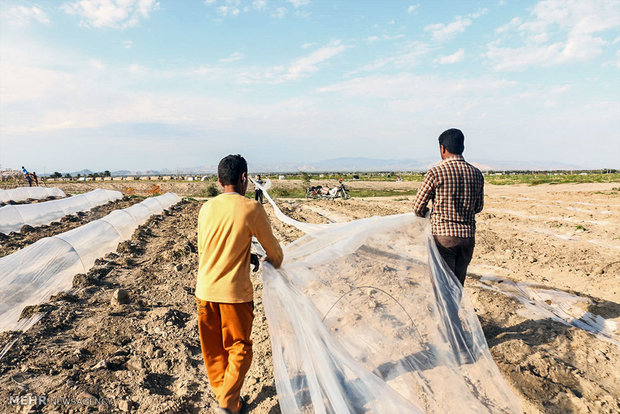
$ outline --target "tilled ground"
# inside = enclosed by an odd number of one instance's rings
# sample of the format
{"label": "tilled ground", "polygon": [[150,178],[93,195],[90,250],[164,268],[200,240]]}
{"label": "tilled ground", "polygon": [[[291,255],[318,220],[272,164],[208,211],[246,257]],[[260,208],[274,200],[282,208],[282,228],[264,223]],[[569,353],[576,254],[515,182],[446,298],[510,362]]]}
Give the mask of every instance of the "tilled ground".
{"label": "tilled ground", "polygon": [[[1,333],[0,346],[17,340],[0,362],[0,401],[10,402],[10,396],[40,396],[75,399],[74,403],[21,406],[7,403],[6,412],[108,412],[112,411],[153,412],[208,412],[216,403],[207,383],[197,332],[194,293],[197,262],[196,241],[196,221],[201,202],[184,202],[151,220],[89,272],[74,279],[75,288],[28,312],[45,312],[43,319],[26,333]],[[527,413],[547,412],[620,413],[620,372],[616,363],[620,358],[619,348],[584,331],[546,319],[534,320],[520,316],[521,305],[514,299],[478,287],[475,278],[490,273],[572,291],[593,300],[590,311],[609,319],[620,316],[617,251],[619,193],[583,186],[565,190],[556,186],[544,191],[539,187],[488,188],[485,211],[480,215],[476,252],[466,290],[480,318],[493,356],[505,378],[522,401]],[[273,378],[269,336],[261,299],[260,273],[252,276],[255,285],[254,360],[242,392],[250,399],[252,413],[280,413]],[[318,223],[411,211],[411,199],[396,198],[325,202],[321,200],[279,200],[283,213],[302,221]],[[266,204],[278,239],[287,244],[303,235],[299,231],[279,222]],[[120,287],[128,291],[131,301],[125,305],[111,304],[112,293]],[[94,405],[78,404],[91,401]]]}
{"label": "tilled ground", "polygon": [[[37,311],[46,313],[41,321],[23,334],[13,332],[0,334],[0,346],[17,340],[3,359],[0,368],[0,401],[6,402],[7,412],[19,412],[24,408],[33,412],[89,412],[131,411],[141,413],[208,412],[216,403],[207,383],[197,330],[194,291],[197,263],[196,240],[196,219],[201,204],[197,202],[183,202],[165,215],[155,217],[138,229],[131,240],[120,245],[117,252],[108,255],[86,274],[75,276],[73,290],[53,298],[47,303],[25,312],[30,313]],[[270,344],[261,298],[262,284],[254,279],[256,289],[254,339],[254,362],[244,385],[244,394],[250,397],[252,412],[261,413],[279,412],[270,359]],[[51,403],[44,405],[10,405],[11,397],[20,396],[46,396]],[[112,304],[111,298],[118,287],[127,290],[132,301],[127,305]],[[74,403],[62,404],[63,398],[74,399]]]}
{"label": "tilled ground", "polygon": [[126,208],[143,200],[139,198],[132,198],[126,197],[122,199],[110,202],[87,211],[66,216],[58,221],[45,225],[34,227],[26,225],[22,227],[21,232],[14,232],[7,235],[0,233],[0,257],[6,256],[43,238],[62,233],[78,227],[87,223],[101,218],[108,214],[113,210]]}

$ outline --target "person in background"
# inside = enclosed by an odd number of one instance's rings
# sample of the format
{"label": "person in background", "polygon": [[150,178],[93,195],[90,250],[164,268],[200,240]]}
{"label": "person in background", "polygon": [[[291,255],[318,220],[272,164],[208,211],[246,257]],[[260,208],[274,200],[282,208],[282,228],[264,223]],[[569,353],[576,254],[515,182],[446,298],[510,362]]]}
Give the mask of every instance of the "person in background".
{"label": "person in background", "polygon": [[202,206],[198,219],[198,240],[199,260],[196,290],[198,317],[198,326],[202,352],[209,381],[219,404],[218,412],[224,414],[245,412],[247,408],[246,402],[240,396],[241,389],[252,360],[252,342],[250,338],[253,320],[253,288],[250,278],[250,264],[254,264],[254,271],[258,270],[258,256],[251,254],[252,236],[256,237],[266,251],[266,260],[277,269],[283,261],[283,252],[272,231],[266,212],[258,202],[245,197],[248,184],[247,161],[240,155],[228,155],[218,164],[218,181],[225,191]]}
{"label": "person in background", "polygon": [[32,177],[34,181],[36,186],[40,185],[39,184],[38,177],[36,173],[36,172],[33,171],[32,176]]}
{"label": "person in background", "polygon": [[33,179],[31,175],[29,174],[31,173],[26,173],[25,178],[29,185],[29,187],[32,187],[32,183]]}
{"label": "person in background", "polygon": [[[255,199],[256,201],[260,201],[261,204],[263,204],[263,191],[260,189],[256,187],[255,188]],[[262,186],[264,183],[264,181],[262,180],[260,175],[257,175],[256,178],[256,183],[257,183]]]}

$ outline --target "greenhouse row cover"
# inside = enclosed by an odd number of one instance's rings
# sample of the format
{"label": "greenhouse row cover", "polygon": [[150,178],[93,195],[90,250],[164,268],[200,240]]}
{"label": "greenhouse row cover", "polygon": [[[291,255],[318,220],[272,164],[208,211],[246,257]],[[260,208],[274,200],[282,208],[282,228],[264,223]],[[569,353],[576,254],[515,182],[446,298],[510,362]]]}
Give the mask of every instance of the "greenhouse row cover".
{"label": "greenhouse row cover", "polygon": [[102,189],[97,189],[86,193],[65,198],[40,203],[30,204],[7,205],[0,208],[0,233],[18,232],[25,225],[35,226],[46,225],[67,215],[89,210],[95,207],[111,201],[122,199],[122,192]]}
{"label": "greenhouse row cover", "polygon": [[503,379],[489,352],[484,335],[473,308],[457,280],[440,257],[431,235],[429,221],[410,214],[366,218],[345,223],[315,225],[299,222],[284,215],[265,191],[277,217],[305,232],[305,236],[284,247],[284,264],[276,270],[267,262],[263,269],[263,301],[269,325],[276,385],[281,409],[286,413],[521,413],[520,404]]}
{"label": "greenhouse row cover", "polygon": [[49,197],[65,197],[65,193],[61,189],[53,187],[54,188],[42,187],[20,187],[15,189],[3,190],[0,189],[0,203],[19,202],[34,198],[35,200],[42,199]]}
{"label": "greenhouse row cover", "polygon": [[115,250],[120,242],[130,239],[136,228],[146,222],[152,215],[158,214],[182,200],[174,193],[167,194],[149,199],[125,209],[117,210],[102,218],[61,234],[43,239],[10,255],[0,258],[0,331],[16,330],[29,325],[28,321],[19,321],[20,315],[24,307],[44,302],[57,293],[71,288],[73,277],[79,273],[85,273],[94,265],[95,260]]}

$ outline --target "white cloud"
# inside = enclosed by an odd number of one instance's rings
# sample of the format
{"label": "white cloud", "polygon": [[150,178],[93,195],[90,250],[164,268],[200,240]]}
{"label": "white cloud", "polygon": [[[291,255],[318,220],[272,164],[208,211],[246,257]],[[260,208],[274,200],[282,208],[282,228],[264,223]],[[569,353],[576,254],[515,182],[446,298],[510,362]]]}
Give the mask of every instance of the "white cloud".
{"label": "white cloud", "polygon": [[220,62],[227,63],[238,61],[242,59],[243,59],[244,55],[243,54],[238,52],[233,52],[229,57],[220,59]]}
{"label": "white cloud", "polygon": [[227,16],[229,15],[233,16],[237,16],[240,14],[240,10],[238,7],[234,6],[219,6],[217,9],[218,13],[223,16]]}
{"label": "white cloud", "polygon": [[461,48],[456,52],[453,54],[445,56],[443,56],[439,58],[434,60],[435,63],[444,64],[454,64],[460,62],[464,59],[465,55],[464,49]]}
{"label": "white cloud", "polygon": [[101,60],[97,59],[90,59],[88,62],[89,65],[93,68],[97,70],[101,71],[106,69],[107,65],[102,62]]}
{"label": "white cloud", "polygon": [[487,78],[470,79],[464,78],[460,79],[454,78],[441,78],[434,76],[424,76],[407,73],[402,73],[397,75],[372,75],[356,78],[318,89],[319,93],[340,93],[355,97],[369,97],[389,99],[408,99],[414,96],[422,103],[429,97],[450,100],[456,95],[466,96],[470,93],[494,90],[503,90],[515,86],[514,82],[501,79]]}
{"label": "white cloud", "polygon": [[283,18],[287,15],[288,11],[287,9],[283,7],[278,7],[280,8],[276,8],[271,14],[272,17],[279,18]]}
{"label": "white cloud", "polygon": [[488,12],[487,8],[481,9],[476,12],[468,14],[467,16],[458,16],[449,24],[440,23],[428,25],[424,28],[425,31],[429,31],[435,40],[440,41],[444,41],[448,40],[457,34],[463,32],[472,24],[474,20],[484,15]]}
{"label": "white cloud", "polygon": [[128,71],[133,74],[143,74],[147,72],[148,70],[148,68],[144,66],[136,64],[130,64],[128,68]]}
{"label": "white cloud", "polygon": [[512,30],[518,27],[522,24],[522,20],[518,17],[514,17],[510,22],[506,24],[495,29],[495,32],[499,34]]}
{"label": "white cloud", "polygon": [[469,14],[468,16],[474,19],[476,19],[487,14],[488,13],[488,9],[486,8],[482,8],[484,9],[480,9],[476,12]]}
{"label": "white cloud", "polygon": [[424,28],[425,31],[430,31],[434,39],[440,41],[444,41],[449,39],[458,33],[464,32],[468,26],[469,26],[473,23],[472,19],[465,17],[458,17],[452,22],[447,24],[441,23],[429,25]]}
{"label": "white cloud", "polygon": [[124,48],[127,49],[131,49],[133,46],[133,41],[131,40],[126,40],[122,42]]}
{"label": "white cloud", "polygon": [[364,72],[372,72],[384,68],[391,68],[399,70],[409,70],[421,63],[424,56],[428,54],[431,50],[431,48],[427,43],[416,41],[408,42],[401,46],[399,50],[395,54],[379,58],[348,73],[344,76],[349,77]]}
{"label": "white cloud", "polygon": [[310,3],[310,0],[286,0],[290,3],[296,8],[298,8],[306,5]]}
{"label": "white cloud", "polygon": [[340,44],[340,41],[333,41],[330,45],[320,48],[306,56],[298,59],[288,67],[287,73],[284,75],[284,79],[289,80],[295,80],[308,75],[318,70],[318,65],[325,61],[330,59],[343,52],[346,48],[344,45]]}
{"label": "white cloud", "polygon": [[311,47],[315,45],[315,43],[307,42],[301,45],[302,50],[303,49],[306,49]]}
{"label": "white cloud", "polygon": [[34,6],[25,6],[10,6],[0,9],[1,13],[0,23],[18,26],[24,26],[34,21],[40,23],[47,25],[51,24],[48,16],[41,8]]}
{"label": "white cloud", "polygon": [[414,5],[410,5],[407,9],[407,13],[412,13],[416,11],[416,10],[420,8],[420,4],[416,4]]}
{"label": "white cloud", "polygon": [[265,0],[254,0],[252,3],[253,7],[258,10],[264,10],[267,6],[267,1]]}
{"label": "white cloud", "polygon": [[573,62],[588,62],[602,54],[604,47],[608,43],[600,34],[618,28],[620,24],[620,2],[601,0],[591,0],[586,2],[577,0],[542,0],[533,8],[530,18],[523,22],[518,18],[514,18],[507,24],[496,29],[497,33],[508,37],[512,35],[524,44],[514,47],[502,47],[500,42],[493,42],[488,45],[487,55],[496,70],[521,70],[531,66],[550,66]]}
{"label": "white cloud", "polygon": [[216,0],[204,0],[205,4],[210,5],[212,5],[216,3]]}
{"label": "white cloud", "polygon": [[69,3],[65,3],[61,8],[68,14],[80,16],[82,25],[100,28],[117,28],[122,29],[137,26],[141,19],[145,19],[149,17],[150,13],[159,9],[159,3],[155,0],[80,0]]}
{"label": "white cloud", "polygon": [[404,34],[390,35],[384,34],[380,36],[376,35],[370,36],[366,39],[367,41],[372,43],[377,41],[380,40],[388,41],[400,39],[405,37],[405,35]]}

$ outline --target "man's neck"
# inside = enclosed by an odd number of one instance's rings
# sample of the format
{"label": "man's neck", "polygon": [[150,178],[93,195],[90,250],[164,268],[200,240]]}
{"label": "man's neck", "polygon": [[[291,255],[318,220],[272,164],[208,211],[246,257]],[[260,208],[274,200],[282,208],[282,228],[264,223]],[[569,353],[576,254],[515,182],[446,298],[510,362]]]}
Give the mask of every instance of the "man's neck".
{"label": "man's neck", "polygon": [[223,193],[234,193],[241,194],[241,192],[237,185],[226,185],[224,186],[223,187]]}
{"label": "man's neck", "polygon": [[458,157],[462,157],[462,155],[460,154],[455,154],[447,152],[443,154],[442,155],[442,160],[446,160],[446,159]]}

